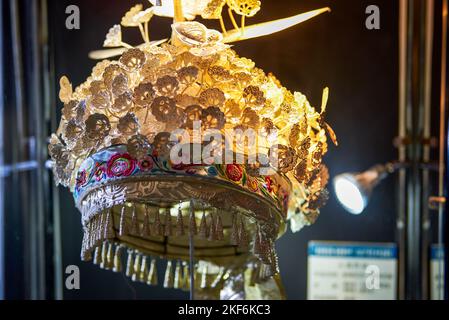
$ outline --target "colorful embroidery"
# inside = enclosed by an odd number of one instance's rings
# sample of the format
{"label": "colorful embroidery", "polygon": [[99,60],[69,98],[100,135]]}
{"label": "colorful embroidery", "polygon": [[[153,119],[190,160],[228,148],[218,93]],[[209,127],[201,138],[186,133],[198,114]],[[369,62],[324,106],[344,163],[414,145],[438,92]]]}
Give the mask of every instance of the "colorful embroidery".
{"label": "colorful embroidery", "polygon": [[116,154],[108,161],[107,166],[107,177],[113,177],[130,176],[133,172],[135,168],[135,164],[136,160],[131,157],[127,152],[122,154]]}
{"label": "colorful embroidery", "polygon": [[154,164],[153,159],[149,156],[145,156],[143,159],[138,162],[139,169],[144,172],[149,171],[153,168]]}
{"label": "colorful embroidery", "polygon": [[76,185],[74,192],[75,200],[88,187],[94,186],[98,183],[103,183],[110,180],[140,175],[178,174],[195,175],[224,180],[237,185],[251,192],[256,193],[266,198],[273,200],[282,208],[282,212],[286,215],[290,195],[289,191],[291,187],[286,178],[281,175],[269,176],[249,176],[244,165],[236,164],[214,164],[210,165],[202,164],[173,164],[162,156],[158,156],[154,149],[149,149],[147,155],[140,159],[135,159],[128,153],[125,145],[116,145],[99,152],[86,159],[81,166],[77,176]]}
{"label": "colorful embroidery", "polygon": [[76,188],[78,188],[78,189],[86,184],[87,176],[86,170],[82,170],[78,172],[76,180]]}
{"label": "colorful embroidery", "polygon": [[104,166],[97,164],[96,169],[94,173],[96,181],[100,181],[104,178],[106,177],[106,170]]}
{"label": "colorful embroidery", "polygon": [[237,182],[241,180],[243,176],[243,170],[241,166],[236,164],[229,164],[227,165],[226,166],[226,174],[229,179],[233,181]]}

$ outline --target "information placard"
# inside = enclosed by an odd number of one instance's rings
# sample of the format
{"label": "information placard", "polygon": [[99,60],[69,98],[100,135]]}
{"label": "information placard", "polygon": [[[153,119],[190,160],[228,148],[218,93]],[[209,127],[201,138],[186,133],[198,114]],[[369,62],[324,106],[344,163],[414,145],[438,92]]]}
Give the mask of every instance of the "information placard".
{"label": "information placard", "polygon": [[352,300],[356,299],[365,300],[395,300],[397,293],[397,245],[390,243],[351,243],[345,242],[311,241],[308,246],[308,271],[307,298],[313,300]]}
{"label": "information placard", "polygon": [[440,245],[432,245],[430,251],[430,272],[431,300],[444,300],[444,247]]}

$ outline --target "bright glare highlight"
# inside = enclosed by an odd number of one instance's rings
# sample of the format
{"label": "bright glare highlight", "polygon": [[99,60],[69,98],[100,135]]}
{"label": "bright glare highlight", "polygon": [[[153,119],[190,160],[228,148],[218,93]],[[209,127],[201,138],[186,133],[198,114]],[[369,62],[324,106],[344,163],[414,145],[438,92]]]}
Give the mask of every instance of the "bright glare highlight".
{"label": "bright glare highlight", "polygon": [[334,187],[337,197],[339,201],[344,207],[347,211],[353,214],[360,214],[364,209],[366,205],[366,197],[362,193],[355,179],[350,176],[346,175],[341,175],[334,178]]}

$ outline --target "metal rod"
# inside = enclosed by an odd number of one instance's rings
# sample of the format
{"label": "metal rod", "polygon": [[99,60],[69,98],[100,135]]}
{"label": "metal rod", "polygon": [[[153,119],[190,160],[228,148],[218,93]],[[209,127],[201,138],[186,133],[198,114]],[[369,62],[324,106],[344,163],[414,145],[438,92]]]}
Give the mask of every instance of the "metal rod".
{"label": "metal rod", "polygon": [[421,174],[419,168],[419,164],[421,160],[421,153],[420,140],[422,132],[422,128],[420,118],[421,107],[419,102],[420,90],[420,66],[421,50],[420,41],[421,13],[423,1],[409,1],[408,40],[408,64],[407,87],[407,128],[408,134],[412,143],[407,146],[407,157],[411,164],[411,168],[407,173],[407,205],[406,226],[407,230],[406,247],[406,299],[419,299],[421,295],[421,262],[420,258],[421,234]]}
{"label": "metal rod", "polygon": [[[19,8],[19,1],[15,0],[9,0],[11,24],[12,60],[13,73],[15,108],[14,112],[16,128],[12,135],[12,140],[11,145],[13,146],[11,152],[13,165],[24,160],[24,133],[25,133],[23,120],[25,116],[24,107],[24,96],[25,88],[24,73],[21,31]],[[23,256],[24,260],[22,273],[23,277],[24,290],[26,298],[36,298],[37,289],[35,273],[33,266],[33,255],[30,244],[31,226],[28,208],[29,202],[22,201],[22,196],[28,193],[26,188],[29,183],[25,176],[19,177],[19,173],[15,171],[12,176],[11,188],[16,191],[10,200],[14,203],[20,204],[19,206],[21,214],[17,219],[17,228],[19,228],[22,235],[20,242],[24,244]]]}
{"label": "metal rod", "polygon": [[[440,110],[439,155],[438,193],[440,197],[444,196],[445,165],[445,153],[446,131],[445,123],[446,121],[446,114],[445,110],[446,106],[447,70],[447,39],[448,17],[448,0],[443,0],[442,9],[442,32],[441,55],[441,65]],[[439,245],[444,246],[443,239],[444,234],[443,225],[443,216],[444,210],[442,202],[440,203],[438,209],[438,241]],[[444,267],[444,261],[442,258],[438,264],[438,274],[440,280]],[[439,299],[443,299],[441,292],[439,289]]]}
{"label": "metal rod", "polygon": [[[193,230],[189,229],[189,261],[190,281],[190,300],[194,300],[195,299],[194,290],[195,284],[194,273],[195,275],[194,268],[194,237]],[[195,214],[194,205],[194,201],[192,198],[190,201],[190,214],[193,215]]]}
{"label": "metal rod", "polygon": [[[422,101],[423,115],[422,119],[423,123],[423,134],[422,138],[429,141],[431,137],[431,120],[432,76],[432,66],[434,22],[434,0],[427,0],[425,11],[424,47],[423,84]],[[429,197],[429,187],[430,183],[429,176],[429,168],[423,167],[422,176],[422,197],[421,195],[422,219],[421,225],[422,231],[421,260],[421,276],[422,298],[427,300],[429,296],[429,274],[428,270],[429,262],[429,248],[431,240],[430,229],[431,224],[429,214],[429,207],[427,204]],[[430,144],[427,143],[423,145],[423,152],[422,161],[429,164],[430,158]]]}
{"label": "metal rod", "polygon": [[[400,140],[406,137],[406,132],[407,79],[408,50],[408,0],[400,0],[399,5],[399,78],[398,82],[399,90],[398,113],[398,133]],[[400,169],[398,173],[398,189],[397,193],[398,198],[397,207],[397,222],[398,262],[398,299],[405,299],[405,222],[406,207],[405,198],[406,176],[406,169]],[[402,143],[398,148],[398,159],[401,163],[406,161],[406,147]]]}
{"label": "metal rod", "polygon": [[[431,120],[432,75],[432,60],[433,49],[434,17],[434,0],[426,0],[425,23],[425,28],[424,35],[425,33],[424,64],[424,78],[423,103],[424,107],[423,118],[423,139],[431,139],[431,128],[430,124]],[[426,143],[423,147],[423,160],[426,162],[430,161],[430,144]]]}
{"label": "metal rod", "polygon": [[[49,38],[48,11],[48,0],[41,0],[41,20],[42,44],[43,94],[43,103],[45,118],[49,124],[51,133],[55,131],[58,125],[56,111],[52,106],[57,105],[55,97],[57,96],[55,90],[56,86],[54,77],[55,73],[53,59],[53,53],[51,49]],[[53,299],[58,300],[63,299],[63,272],[62,253],[61,220],[60,203],[59,190],[54,183],[46,183],[51,186],[49,190],[52,202],[48,204],[48,208],[53,227],[52,240],[53,248],[52,248],[53,274]],[[51,168],[52,162],[48,159],[45,164],[46,168]],[[50,177],[47,173],[46,178]]]}
{"label": "metal rod", "polygon": [[[13,162],[24,160],[21,157],[21,151],[23,146],[22,136],[24,132],[24,126],[23,122],[24,108],[23,88],[24,88],[23,70],[23,66],[21,61],[22,55],[21,36],[19,18],[19,14],[18,1],[14,0],[10,0],[11,29],[13,63],[15,90],[16,114],[16,134],[14,135],[17,140],[17,148],[13,148],[13,157],[17,158]],[[18,149],[15,152],[14,149]]]}
{"label": "metal rod", "polygon": [[29,160],[31,161],[26,161],[15,163],[11,165],[1,165],[0,168],[0,177],[6,177],[10,175],[11,173],[25,171],[31,170],[35,170],[37,167],[37,161],[33,160]]}
{"label": "metal rod", "polygon": [[[4,246],[4,221],[5,223],[4,214],[4,180],[0,174],[0,300],[5,299],[5,294],[4,267],[5,263]],[[0,92],[4,92],[3,76],[4,72],[3,67],[3,50],[0,50]],[[0,167],[2,167],[4,162],[4,139],[3,130],[0,130]],[[4,114],[4,97],[0,97],[0,127],[3,128]],[[3,17],[4,5],[4,1],[0,1],[0,17]],[[0,43],[4,43],[3,38],[4,34],[0,31]]]}
{"label": "metal rod", "polygon": [[30,94],[32,102],[30,105],[33,107],[33,115],[35,123],[34,127],[35,143],[32,150],[32,157],[36,159],[37,165],[36,171],[32,178],[35,183],[33,184],[35,196],[35,204],[30,213],[32,214],[35,226],[35,238],[31,239],[31,243],[34,247],[36,267],[37,299],[45,299],[46,291],[46,265],[45,242],[45,205],[46,201],[43,199],[48,199],[46,190],[48,179],[48,173],[45,167],[45,161],[47,152],[45,146],[46,138],[43,127],[45,122],[44,115],[42,111],[42,94],[41,77],[42,73],[41,54],[41,28],[39,1],[33,1],[30,5],[31,16],[30,21],[31,44],[32,60],[31,90]]}

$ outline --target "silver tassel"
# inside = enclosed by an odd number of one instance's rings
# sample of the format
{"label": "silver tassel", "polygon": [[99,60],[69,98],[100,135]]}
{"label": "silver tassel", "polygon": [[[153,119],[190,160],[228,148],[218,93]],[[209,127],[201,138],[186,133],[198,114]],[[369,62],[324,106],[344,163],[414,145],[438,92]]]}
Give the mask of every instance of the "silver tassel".
{"label": "silver tassel", "polygon": [[94,247],[96,246],[96,236],[95,229],[96,231],[95,215],[90,221],[90,226],[91,242],[91,246]]}
{"label": "silver tassel", "polygon": [[145,213],[142,226],[141,235],[143,237],[147,237],[151,236],[151,230],[149,220],[148,208],[144,209],[146,210]]}
{"label": "silver tassel", "polygon": [[90,250],[89,250],[87,245],[88,241],[88,236],[87,231],[84,231],[83,234],[82,246],[81,251],[81,260],[84,261],[89,261],[92,257]]}
{"label": "silver tassel", "polygon": [[208,267],[205,263],[202,269],[200,284],[200,288],[204,289],[205,288],[207,287],[207,275]]}
{"label": "silver tassel", "polygon": [[92,221],[89,221],[87,225],[87,249],[90,250],[93,248],[92,228]]}
{"label": "silver tassel", "polygon": [[259,278],[260,276],[260,264],[258,263],[256,264],[254,264],[251,268],[251,274],[249,284],[249,286],[253,286],[261,281],[260,280]]}
{"label": "silver tassel", "polygon": [[253,251],[254,254],[257,255],[261,254],[262,253],[261,246],[260,228],[258,225],[256,229],[256,234],[254,242]]}
{"label": "silver tassel", "polygon": [[109,243],[107,254],[107,258],[106,269],[108,269],[108,270],[113,268],[114,260],[114,250],[113,243]]}
{"label": "silver tassel", "polygon": [[208,237],[208,231],[206,217],[204,210],[201,219],[199,231],[199,235],[201,239],[207,239]]}
{"label": "silver tassel", "polygon": [[170,260],[168,260],[164,278],[164,285],[163,283],[164,288],[173,288],[174,280],[172,266],[172,261]]}
{"label": "silver tassel", "polygon": [[272,246],[270,250],[271,254],[271,266],[270,264],[272,274],[278,274],[279,272],[278,258],[276,252]]}
{"label": "silver tassel", "polygon": [[139,279],[140,282],[145,282],[148,276],[148,259],[146,256],[142,256],[141,266],[140,270]]}
{"label": "silver tassel", "polygon": [[100,246],[97,246],[95,249],[93,263],[97,265],[99,265],[101,262],[101,250]]}
{"label": "silver tassel", "polygon": [[215,230],[217,240],[222,241],[224,239],[223,228],[222,220],[220,214],[217,215]]}
{"label": "silver tassel", "polygon": [[167,237],[172,235],[172,230],[171,217],[170,210],[168,207],[165,212],[164,227],[164,236],[168,236]]}
{"label": "silver tassel", "polygon": [[190,214],[189,221],[189,234],[192,235],[196,235],[197,233],[197,229],[196,220],[194,212],[194,210],[192,210]]}
{"label": "silver tassel", "polygon": [[88,225],[86,224],[87,225],[83,227],[83,240],[82,251],[90,249],[89,248],[89,240]]}
{"label": "silver tassel", "polygon": [[181,267],[182,269],[181,262],[178,260],[176,263],[174,278],[174,288],[179,289],[181,289],[183,285],[183,281],[182,272]]}
{"label": "silver tassel", "polygon": [[117,245],[115,249],[114,259],[113,264],[113,272],[121,272],[122,270],[121,257],[122,247],[119,245]]}
{"label": "silver tassel", "polygon": [[140,277],[141,263],[141,256],[140,254],[136,254],[135,256],[134,263],[133,271],[134,271],[132,275],[132,281],[138,281]]}
{"label": "silver tassel", "polygon": [[98,234],[98,230],[99,224],[98,219],[98,215],[95,215],[93,218],[93,232],[94,236],[93,237],[94,241],[94,245],[96,246],[100,245]]}
{"label": "silver tassel", "polygon": [[133,205],[132,214],[131,223],[131,227],[130,234],[133,235],[139,235],[139,228],[137,216],[135,205]]}
{"label": "silver tassel", "polygon": [[260,247],[259,259],[265,263],[266,264],[270,265],[271,263],[271,254],[270,249],[271,247],[270,242],[266,237],[266,235],[261,232],[260,236],[260,240],[259,249]]}
{"label": "silver tassel", "polygon": [[264,280],[272,276],[273,275],[270,269],[271,269],[268,265],[264,264],[261,264],[259,275],[260,279],[263,280]]}
{"label": "silver tassel", "polygon": [[156,259],[152,259],[150,263],[150,266],[146,283],[149,285],[156,285],[158,284],[157,269],[156,263]]}
{"label": "silver tassel", "polygon": [[127,262],[125,275],[130,277],[132,276],[134,272],[133,269],[134,265],[133,252],[132,250],[128,250],[128,253]]}
{"label": "silver tassel", "polygon": [[97,230],[98,228],[97,215],[92,218],[92,228],[93,240],[93,244],[94,246],[98,246],[99,244],[99,242]]}
{"label": "silver tassel", "polygon": [[101,212],[99,218],[98,236],[99,241],[101,242],[104,240],[105,230],[106,220],[106,216],[104,212]]}
{"label": "silver tassel", "polygon": [[92,258],[92,252],[89,250],[82,250],[81,255],[81,260],[85,262],[90,261]]}
{"label": "silver tassel", "polygon": [[109,209],[106,216],[106,219],[104,231],[104,238],[107,239],[112,239],[115,237],[114,226],[113,216],[111,211],[113,210],[111,209]]}
{"label": "silver tassel", "polygon": [[190,290],[190,277],[189,266],[188,262],[184,261],[183,262],[183,276],[182,289],[187,291]]}
{"label": "silver tassel", "polygon": [[121,210],[120,222],[119,235],[122,236],[128,235],[128,229],[126,221],[126,208],[124,205]]}
{"label": "silver tassel", "polygon": [[247,248],[248,244],[248,235],[245,226],[243,217],[242,216],[240,220],[239,237],[239,247],[243,248]]}
{"label": "silver tassel", "polygon": [[108,244],[105,240],[102,244],[101,248],[101,260],[100,267],[106,269],[107,269],[107,258]]}
{"label": "silver tassel", "polygon": [[88,235],[87,230],[83,230],[82,248],[82,252],[86,251],[88,248]]}
{"label": "silver tassel", "polygon": [[94,228],[94,219],[91,219],[90,223],[89,234],[89,238],[90,248],[94,249],[97,245],[96,244]]}
{"label": "silver tassel", "polygon": [[96,242],[101,245],[102,241],[102,215],[101,213],[96,216]]}
{"label": "silver tassel", "polygon": [[177,224],[176,235],[179,236],[183,236],[185,234],[183,218],[181,209],[178,209]]}
{"label": "silver tassel", "polygon": [[216,219],[215,219],[213,214],[211,212],[210,217],[211,218],[210,225],[208,240],[210,241],[214,241],[217,240],[216,233]]}
{"label": "silver tassel", "polygon": [[238,245],[239,243],[239,231],[237,218],[237,214],[234,214],[233,216],[231,230],[230,243],[233,245]]}
{"label": "silver tassel", "polygon": [[222,267],[219,267],[219,272],[211,284],[211,288],[215,288],[219,283],[221,280],[223,276],[225,271],[224,267],[220,266]]}
{"label": "silver tassel", "polygon": [[95,241],[94,226],[94,218],[92,218],[89,222],[89,247],[93,249],[94,249],[95,245]]}
{"label": "silver tassel", "polygon": [[154,227],[153,231],[153,235],[154,234],[158,236],[162,236],[163,234],[162,230],[162,226],[160,220],[159,210],[157,208],[155,211],[155,215],[153,227]]}

